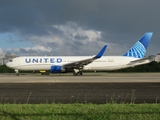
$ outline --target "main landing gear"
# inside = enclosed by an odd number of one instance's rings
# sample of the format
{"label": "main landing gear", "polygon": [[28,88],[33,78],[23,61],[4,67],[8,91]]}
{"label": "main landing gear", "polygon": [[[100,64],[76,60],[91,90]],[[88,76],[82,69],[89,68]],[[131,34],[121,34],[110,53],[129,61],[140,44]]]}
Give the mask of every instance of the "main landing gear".
{"label": "main landing gear", "polygon": [[82,71],[78,69],[74,69],[73,74],[74,76],[78,76],[76,75],[80,76],[83,75]]}

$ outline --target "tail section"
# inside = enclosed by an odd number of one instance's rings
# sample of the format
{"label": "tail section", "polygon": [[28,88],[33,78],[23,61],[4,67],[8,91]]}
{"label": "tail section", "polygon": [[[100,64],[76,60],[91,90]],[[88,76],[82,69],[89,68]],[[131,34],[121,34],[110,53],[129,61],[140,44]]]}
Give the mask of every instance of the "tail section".
{"label": "tail section", "polygon": [[123,56],[133,57],[138,58],[143,58],[145,56],[146,52],[148,46],[153,33],[152,32],[148,32],[144,34],[142,38],[133,45],[127,52],[127,54],[126,52]]}

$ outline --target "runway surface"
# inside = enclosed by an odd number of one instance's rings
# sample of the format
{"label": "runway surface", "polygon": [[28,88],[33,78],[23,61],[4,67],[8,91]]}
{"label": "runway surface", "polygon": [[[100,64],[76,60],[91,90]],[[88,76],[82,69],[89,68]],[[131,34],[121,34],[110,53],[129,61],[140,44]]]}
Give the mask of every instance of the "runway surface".
{"label": "runway surface", "polygon": [[129,73],[125,74],[115,73],[95,73],[90,74],[88,73],[83,76],[72,76],[71,74],[59,75],[40,76],[39,74],[21,74],[20,76],[16,76],[11,74],[0,74],[0,102],[3,103],[33,103],[35,104],[44,103],[96,103],[100,104],[117,102],[115,103],[160,103],[160,73]]}
{"label": "runway surface", "polygon": [[129,83],[130,82],[134,83],[141,82],[147,83],[154,82],[160,82],[160,73],[84,73],[84,75],[82,76],[74,76],[71,74],[60,74],[42,75],[42,76],[39,74],[20,74],[20,76],[15,76],[15,74],[0,74],[0,83],[107,83],[111,82],[116,83],[116,82],[120,83],[125,82]]}

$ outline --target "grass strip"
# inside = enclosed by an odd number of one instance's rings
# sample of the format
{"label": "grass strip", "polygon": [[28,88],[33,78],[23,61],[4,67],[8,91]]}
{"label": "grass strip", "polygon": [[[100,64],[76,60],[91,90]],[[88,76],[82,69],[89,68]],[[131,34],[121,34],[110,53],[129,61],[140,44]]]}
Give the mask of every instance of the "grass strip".
{"label": "grass strip", "polygon": [[78,104],[0,104],[0,120],[51,120],[159,120],[160,118],[160,104],[98,104],[100,105],[94,104],[80,104],[76,103]]}

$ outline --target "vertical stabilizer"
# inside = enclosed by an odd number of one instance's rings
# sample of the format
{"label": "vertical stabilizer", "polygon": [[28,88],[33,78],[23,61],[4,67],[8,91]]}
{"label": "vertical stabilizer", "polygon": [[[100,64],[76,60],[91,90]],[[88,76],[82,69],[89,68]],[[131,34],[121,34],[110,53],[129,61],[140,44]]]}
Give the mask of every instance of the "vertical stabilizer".
{"label": "vertical stabilizer", "polygon": [[133,57],[138,58],[143,58],[145,56],[146,52],[148,46],[153,33],[152,32],[148,32],[144,34],[142,38],[133,45],[127,52],[127,54],[126,52],[123,56]]}

